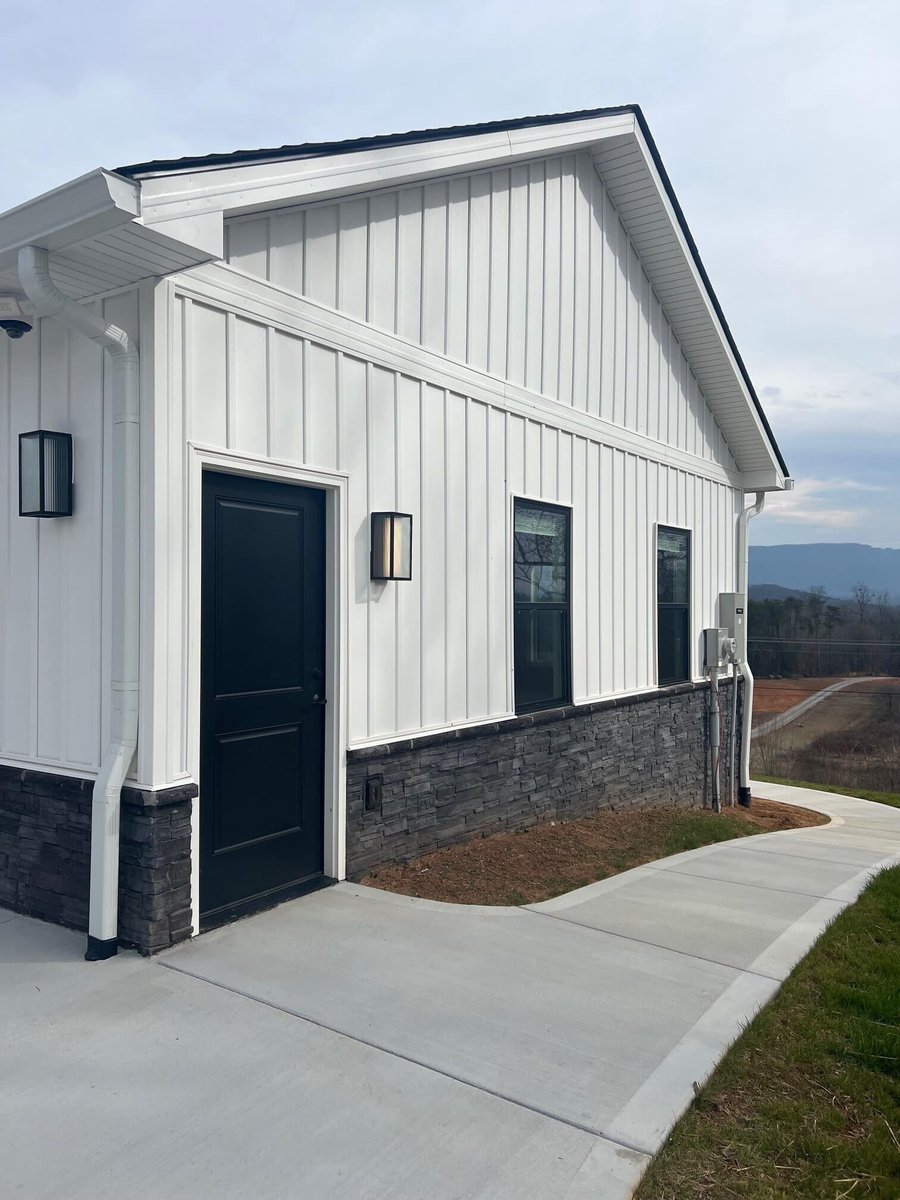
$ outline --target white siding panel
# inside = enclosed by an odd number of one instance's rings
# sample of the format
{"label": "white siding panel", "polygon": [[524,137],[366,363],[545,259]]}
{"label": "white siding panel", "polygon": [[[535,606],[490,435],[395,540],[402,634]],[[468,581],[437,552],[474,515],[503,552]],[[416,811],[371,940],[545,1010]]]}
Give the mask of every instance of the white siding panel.
{"label": "white siding panel", "polygon": [[[96,771],[108,726],[109,644],[103,618],[108,611],[110,579],[107,567],[111,521],[102,515],[110,497],[110,385],[101,350],[89,340],[70,333],[63,324],[48,318],[37,322],[33,333],[16,343],[4,338],[0,344],[0,455],[4,468],[0,481],[0,558],[4,580],[0,592],[0,760],[30,762],[41,768],[89,772]],[[72,433],[74,448],[74,515],[55,522],[18,516],[18,434],[37,428],[58,429]],[[103,315],[138,338],[138,294],[130,290],[102,302]]]}
{"label": "white siding panel", "polygon": [[[397,584],[372,582],[369,589],[368,620],[369,703],[369,736],[389,735],[396,730],[397,668],[395,650],[397,595]],[[369,512],[396,510],[395,407],[396,376],[392,372],[369,366],[368,419],[369,452],[368,456]]]}
{"label": "white siding panel", "polygon": [[308,464],[328,469],[336,469],[338,464],[338,423],[337,378],[339,355],[334,351],[308,343],[305,356],[304,412],[305,418],[305,460]]}
{"label": "white siding panel", "polygon": [[2,736],[2,750],[4,754],[29,757],[37,754],[37,700],[39,557],[39,521],[18,518],[18,434],[40,426],[40,346],[44,327],[50,323],[43,320],[29,338],[14,344],[4,337],[0,352],[4,368],[1,377],[5,385],[0,410],[5,416],[5,465],[3,489],[6,569],[3,590],[3,668],[0,676]]}
{"label": "white siding panel", "polygon": [[270,433],[270,453],[286,461],[302,462],[304,458],[304,427],[303,340],[271,329],[268,346],[270,395],[269,400]]}
{"label": "white siding panel", "polygon": [[445,424],[446,438],[444,467],[446,479],[445,510],[445,550],[444,579],[446,602],[446,629],[445,633],[447,706],[446,719],[453,723],[466,720],[470,714],[467,699],[468,655],[467,522],[466,518],[467,442],[466,431],[467,401],[464,397],[448,391],[445,402]]}
{"label": "white siding panel", "polygon": [[[421,574],[421,615],[422,724],[424,728],[436,728],[446,723],[447,664],[445,647],[448,627],[445,581],[446,565],[446,463],[445,392],[426,384],[423,388],[421,419],[421,506],[418,537],[414,536],[414,574],[418,563]],[[368,735],[364,728],[357,725],[351,727],[351,737],[362,738]]]}
{"label": "white siding panel", "polygon": [[[422,596],[422,570],[413,569],[413,579],[396,588],[396,616],[397,704],[396,728],[401,729],[416,729],[422,725],[422,629],[421,618]],[[422,493],[421,386],[418,381],[402,376],[398,382],[396,418],[397,510],[413,514],[414,540],[414,558],[419,566],[418,546],[421,542],[419,514],[422,510]]]}
{"label": "white siding panel", "polygon": [[511,534],[508,521],[509,511],[506,472],[507,416],[502,411],[491,408],[488,412],[486,471],[487,509],[486,520],[487,552],[486,602],[488,629],[486,667],[488,674],[488,712],[493,714],[507,712],[513,703],[508,690],[507,643],[511,627],[510,597],[511,587],[508,566],[508,557]]}
{"label": "white siding panel", "polygon": [[352,665],[353,684],[348,693],[348,718],[350,727],[357,737],[366,737],[369,726],[369,669],[367,649],[369,640],[368,621],[370,589],[380,586],[369,581],[370,549],[368,462],[368,367],[362,360],[345,356],[342,362],[340,404],[341,433],[340,440],[340,469],[348,473],[349,537],[348,557],[350,565],[348,654]]}
{"label": "white siding panel", "polygon": [[197,401],[190,409],[189,437],[201,443],[217,446],[227,445],[226,342],[228,321],[223,312],[186,300],[185,305],[185,320],[190,326],[186,339],[190,354],[186,361],[186,369],[191,372],[190,388]]}
{"label": "white siding panel", "polygon": [[[636,251],[588,154],[537,161],[507,170],[482,172],[441,182],[282,211],[267,217],[237,218],[228,223],[228,250],[232,264],[488,372],[731,468],[733,461]],[[671,375],[660,369],[661,359],[669,364]]]}
{"label": "white siding panel", "polygon": [[[513,622],[510,518],[512,497],[525,496],[572,507],[572,651],[574,699],[581,701],[653,687],[656,681],[655,525],[660,521],[692,528],[695,554],[692,646],[699,665],[699,633],[715,616],[715,596],[733,581],[733,490],[556,426],[545,417],[524,418],[505,410],[502,400],[487,402],[396,372],[280,329],[272,329],[193,303],[184,322],[183,369],[187,429],[222,430],[230,406],[235,448],[254,452],[267,428],[270,455],[348,473],[350,596],[348,634],[350,740],[352,745],[508,715],[512,711]],[[413,580],[379,584],[369,580],[369,514],[382,508],[409,511],[414,519]],[[645,290],[646,307],[635,296],[635,321],[646,310],[643,350],[663,381],[650,294]],[[172,660],[167,671],[176,691],[184,671]],[[465,269],[470,283],[474,268],[471,256]],[[421,226],[427,242],[429,215]],[[641,378],[652,377],[647,362]]]}
{"label": "white siding panel", "polygon": [[229,327],[229,339],[233,330],[233,385],[228,388],[229,401],[228,446],[240,452],[265,455],[268,451],[268,412],[266,331],[265,326],[237,317]]}
{"label": "white siding panel", "polygon": [[337,307],[365,321],[369,312],[369,298],[367,294],[367,275],[366,266],[369,253],[370,229],[369,205],[366,199],[344,202],[339,207],[340,236],[334,250],[337,254],[339,245],[339,261],[337,265],[338,289]]}
{"label": "white siding panel", "polygon": [[466,647],[467,669],[466,682],[467,716],[489,712],[489,662],[488,559],[490,539],[484,535],[488,527],[488,406],[469,400],[466,409],[466,490],[465,509],[466,555],[465,570],[467,590],[466,603]]}

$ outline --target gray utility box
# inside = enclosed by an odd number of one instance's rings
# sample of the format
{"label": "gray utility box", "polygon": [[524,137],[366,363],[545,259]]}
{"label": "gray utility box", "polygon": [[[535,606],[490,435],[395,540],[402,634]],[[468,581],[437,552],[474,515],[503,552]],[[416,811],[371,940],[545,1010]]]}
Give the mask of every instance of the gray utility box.
{"label": "gray utility box", "polygon": [[742,662],[747,660],[747,628],[746,597],[744,593],[724,592],[719,595],[719,622],[728,632],[728,636],[734,639],[736,644],[735,649],[737,661]]}
{"label": "gray utility box", "polygon": [[729,638],[728,630],[722,626],[718,628],[708,628],[704,630],[704,650],[705,664],[707,668],[720,668],[725,666],[728,660],[727,645]]}

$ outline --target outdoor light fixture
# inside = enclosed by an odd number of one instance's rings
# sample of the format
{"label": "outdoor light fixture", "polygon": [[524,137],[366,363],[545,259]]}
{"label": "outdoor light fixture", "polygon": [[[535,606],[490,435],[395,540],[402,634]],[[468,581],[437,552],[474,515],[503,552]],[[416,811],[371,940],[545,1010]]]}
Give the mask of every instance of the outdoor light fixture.
{"label": "outdoor light fixture", "polygon": [[72,474],[73,452],[72,436],[66,433],[43,430],[37,430],[19,435],[19,515],[31,517],[58,517],[71,515],[73,510],[73,493]]}
{"label": "outdoor light fixture", "polygon": [[372,580],[410,580],[412,576],[412,514],[392,512],[376,512],[371,514],[371,566],[370,575]]}

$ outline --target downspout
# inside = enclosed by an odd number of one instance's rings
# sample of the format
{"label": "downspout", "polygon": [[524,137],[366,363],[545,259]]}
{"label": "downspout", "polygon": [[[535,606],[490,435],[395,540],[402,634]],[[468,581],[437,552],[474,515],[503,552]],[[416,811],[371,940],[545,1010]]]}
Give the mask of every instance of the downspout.
{"label": "downspout", "polygon": [[111,958],[117,952],[119,847],[121,790],[137,747],[139,692],[139,606],[140,464],[139,355],[128,334],[64,295],[51,280],[47,249],[28,245],[19,251],[19,278],[37,316],[54,317],[104,348],[112,366],[112,632],[111,733],[93,790],[92,807],[89,924],[85,959],[93,961]]}
{"label": "downspout", "polygon": [[737,665],[744,682],[744,689],[738,802],[741,806],[750,807],[751,802],[750,781],[750,750],[753,703],[754,679],[752,671],[747,660],[747,643],[749,606],[748,602],[749,552],[748,526],[750,519],[762,512],[767,494],[757,490],[755,504],[743,508],[738,518],[737,533],[737,592],[744,597],[745,608],[744,634],[738,649],[738,661]]}
{"label": "downspout", "polygon": [[710,665],[708,672],[710,683],[709,722],[709,733],[712,809],[717,813],[721,811],[720,783],[721,769],[720,763],[721,753],[721,706],[718,682],[718,668]]}

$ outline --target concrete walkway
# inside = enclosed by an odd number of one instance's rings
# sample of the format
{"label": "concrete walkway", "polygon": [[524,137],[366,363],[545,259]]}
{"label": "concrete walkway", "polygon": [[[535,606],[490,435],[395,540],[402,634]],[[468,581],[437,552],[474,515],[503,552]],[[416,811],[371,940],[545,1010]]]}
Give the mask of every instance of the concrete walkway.
{"label": "concrete walkway", "polygon": [[900,853],[900,811],[840,796],[760,784],[753,793],[827,811],[835,818],[827,827],[768,834],[682,854],[525,910],[461,907],[399,897],[354,885],[340,885],[207,935],[151,961],[127,953],[106,964],[84,964],[80,935],[0,912],[0,1172],[6,1197],[80,1198],[312,1200],[623,1200],[721,1054],[837,913],[854,899],[871,873]]}

